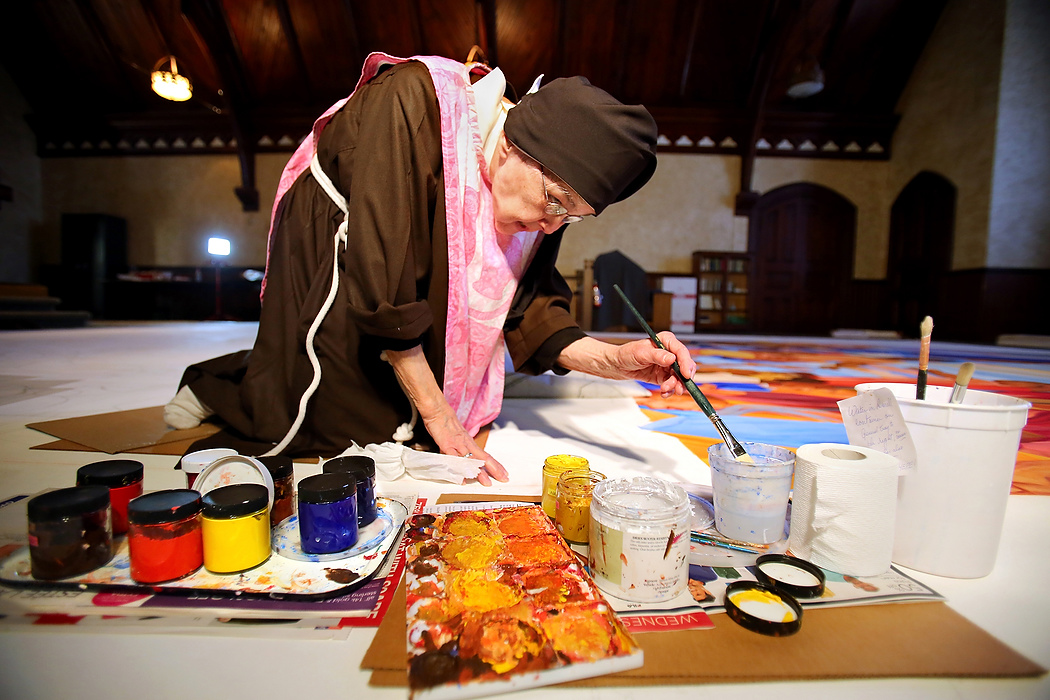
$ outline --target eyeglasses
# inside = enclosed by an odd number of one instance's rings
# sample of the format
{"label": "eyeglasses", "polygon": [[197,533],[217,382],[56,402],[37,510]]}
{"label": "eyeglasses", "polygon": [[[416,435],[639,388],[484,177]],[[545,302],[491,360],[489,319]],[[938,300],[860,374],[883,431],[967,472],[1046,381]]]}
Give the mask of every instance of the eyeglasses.
{"label": "eyeglasses", "polygon": [[544,172],[544,168],[540,165],[540,173],[546,199],[546,204],[544,208],[545,214],[558,217],[563,217],[563,223],[576,223],[583,220],[582,216],[568,214],[568,210],[554,197],[549,192]]}

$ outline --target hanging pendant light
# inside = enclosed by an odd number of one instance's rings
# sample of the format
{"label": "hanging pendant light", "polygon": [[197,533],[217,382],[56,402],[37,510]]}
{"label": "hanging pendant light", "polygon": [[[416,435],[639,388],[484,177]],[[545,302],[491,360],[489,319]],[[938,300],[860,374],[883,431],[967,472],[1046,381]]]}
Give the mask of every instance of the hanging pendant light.
{"label": "hanging pendant light", "polygon": [[[187,101],[192,95],[192,85],[190,80],[185,76],[178,73],[177,63],[174,56],[170,55],[158,61],[151,74],[151,84],[154,91],[163,98],[175,101]],[[162,70],[162,67],[167,63],[170,70]]]}
{"label": "hanging pendant light", "polygon": [[824,73],[816,59],[809,57],[800,64],[793,74],[787,92],[788,96],[794,99],[806,98],[817,94],[824,89]]}

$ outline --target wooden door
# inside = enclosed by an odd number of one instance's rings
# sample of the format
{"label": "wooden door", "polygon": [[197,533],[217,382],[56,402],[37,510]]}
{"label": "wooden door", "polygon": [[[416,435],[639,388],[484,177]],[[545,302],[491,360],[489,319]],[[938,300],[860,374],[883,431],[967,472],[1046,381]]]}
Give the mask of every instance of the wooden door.
{"label": "wooden door", "polygon": [[891,300],[891,324],[905,337],[918,337],[920,324],[925,315],[938,319],[938,292],[942,277],[951,270],[956,196],[956,188],[944,176],[924,171],[913,178],[896,199],[891,210],[889,255],[887,269],[887,280]]}
{"label": "wooden door", "polygon": [[762,196],[756,205],[752,219],[749,248],[754,257],[751,281],[753,331],[759,333],[812,335],[828,335],[830,331],[845,324],[850,317],[844,303],[852,280],[856,209],[848,200],[831,190],[814,184],[798,183],[775,189]]}

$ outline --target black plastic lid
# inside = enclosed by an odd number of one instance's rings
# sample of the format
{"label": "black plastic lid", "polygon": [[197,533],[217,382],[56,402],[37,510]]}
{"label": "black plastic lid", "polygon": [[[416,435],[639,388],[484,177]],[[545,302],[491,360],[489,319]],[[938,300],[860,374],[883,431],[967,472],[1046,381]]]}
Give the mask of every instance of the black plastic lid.
{"label": "black plastic lid", "polygon": [[269,492],[265,486],[258,484],[235,484],[217,488],[208,492],[202,497],[203,511],[205,516],[213,519],[232,518],[253,514],[268,506],[269,498]]}
{"label": "black plastic lid", "polygon": [[374,459],[365,455],[353,455],[333,458],[328,460],[323,464],[322,469],[323,473],[347,472],[356,476],[360,475],[370,479],[374,478],[376,473],[376,467]]}
{"label": "black plastic lid", "polygon": [[82,466],[77,471],[77,485],[104,485],[112,488],[130,485],[143,479],[143,464],[137,460],[117,459],[96,462]]}
{"label": "black plastic lid", "polygon": [[[795,634],[802,626],[802,607],[794,597],[784,591],[765,584],[751,581],[737,581],[728,585],[725,591],[723,602],[728,616],[737,623],[749,630],[770,636],[780,637]],[[754,591],[778,599],[794,613],[794,619],[789,621],[774,621],[757,616],[745,611],[733,601],[734,595],[746,591]]]}
{"label": "black plastic lid", "polygon": [[266,467],[275,481],[292,476],[294,471],[292,457],[277,455],[279,456],[265,456],[255,458]]}
{"label": "black plastic lid", "polygon": [[189,489],[172,489],[142,495],[130,501],[128,507],[128,522],[136,524],[160,524],[180,521],[201,512],[202,508],[201,496],[199,492]]}
{"label": "black plastic lid", "polygon": [[38,495],[28,501],[27,506],[28,521],[37,522],[78,516],[97,511],[110,505],[109,487],[98,485],[89,485],[64,488]]}
{"label": "black plastic lid", "polygon": [[347,472],[331,472],[306,477],[298,483],[298,497],[301,502],[317,504],[332,503],[356,495],[357,483],[353,475]]}
{"label": "black plastic lid", "polygon": [[[787,555],[779,554],[768,554],[757,557],[755,566],[756,578],[761,582],[786,592],[797,598],[813,598],[821,596],[825,589],[825,575],[820,568],[807,561]],[[790,573],[790,568],[800,572],[794,581],[790,580],[791,576],[783,573]],[[789,571],[778,574],[777,568],[790,567]]]}

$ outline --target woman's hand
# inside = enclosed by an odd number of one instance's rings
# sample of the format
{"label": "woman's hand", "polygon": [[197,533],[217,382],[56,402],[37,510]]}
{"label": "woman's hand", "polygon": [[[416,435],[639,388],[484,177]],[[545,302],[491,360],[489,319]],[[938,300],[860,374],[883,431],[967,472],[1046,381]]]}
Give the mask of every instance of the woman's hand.
{"label": "woman's hand", "polygon": [[579,371],[596,376],[615,379],[632,379],[660,385],[661,394],[665,398],[686,393],[685,387],[672,370],[673,363],[677,361],[683,376],[688,379],[693,376],[696,366],[687,349],[671,332],[665,331],[657,334],[667,350],[660,350],[647,338],[618,345],[601,341],[591,337],[581,338],[563,349],[558,359],[558,364],[566,369]]}
{"label": "woman's hand", "polygon": [[423,354],[421,347],[417,346],[405,351],[384,351],[410,400],[415,406],[427,430],[443,454],[459,456],[469,456],[474,459],[483,459],[485,463],[477,477],[478,482],[489,487],[493,479],[504,482],[509,478],[506,469],[490,455],[480,448],[459,420],[445,398]]}

